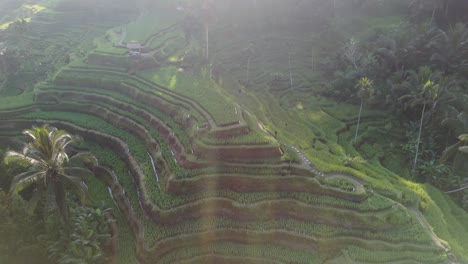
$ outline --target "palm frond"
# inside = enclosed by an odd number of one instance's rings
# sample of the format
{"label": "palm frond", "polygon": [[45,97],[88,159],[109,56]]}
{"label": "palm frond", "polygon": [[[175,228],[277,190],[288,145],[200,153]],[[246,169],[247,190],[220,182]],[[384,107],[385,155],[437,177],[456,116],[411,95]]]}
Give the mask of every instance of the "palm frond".
{"label": "palm frond", "polygon": [[455,130],[462,126],[463,125],[460,120],[452,118],[445,118],[441,123],[442,126],[447,127],[453,130]]}
{"label": "palm frond", "polygon": [[14,177],[11,184],[10,191],[15,194],[19,193],[20,192],[32,184],[36,183],[42,180],[46,177],[46,173],[43,171],[29,171],[22,173]]}
{"label": "palm frond", "polygon": [[64,172],[68,175],[76,177],[84,178],[85,177],[91,176],[95,175],[89,170],[84,168],[78,167],[65,167],[64,170]]}
{"label": "palm frond", "polygon": [[36,138],[34,130],[30,129],[27,129],[23,131],[23,134],[30,137],[33,140],[37,139]]}
{"label": "palm frond", "polygon": [[464,147],[459,147],[458,150],[466,154],[468,154],[468,146],[462,146]]}
{"label": "palm frond", "polygon": [[468,144],[468,134],[463,134],[459,136],[458,135],[458,139],[463,142],[467,142]]}
{"label": "palm frond", "polygon": [[13,151],[9,151],[5,154],[4,162],[8,165],[11,163],[24,163],[27,165],[36,165],[40,163],[41,162],[33,158],[27,156],[21,153],[20,153]]}
{"label": "palm frond", "polygon": [[82,178],[65,174],[61,174],[63,184],[67,187],[84,202],[88,201],[89,199],[88,194],[88,190],[87,186],[83,182]]}
{"label": "palm frond", "polygon": [[98,164],[98,162],[96,158],[92,153],[88,152],[81,152],[76,154],[68,160],[70,163],[77,162],[88,163],[94,165],[94,166]]}
{"label": "palm frond", "polygon": [[33,215],[34,212],[37,206],[37,205],[41,199],[45,194],[47,191],[47,189],[45,188],[36,188],[33,193],[32,196],[27,205],[27,211],[29,215]]}
{"label": "palm frond", "polygon": [[441,157],[439,160],[439,162],[444,163],[448,161],[450,159],[455,156],[458,151],[459,146],[460,148],[461,142],[459,142],[455,144],[446,148],[443,152]]}

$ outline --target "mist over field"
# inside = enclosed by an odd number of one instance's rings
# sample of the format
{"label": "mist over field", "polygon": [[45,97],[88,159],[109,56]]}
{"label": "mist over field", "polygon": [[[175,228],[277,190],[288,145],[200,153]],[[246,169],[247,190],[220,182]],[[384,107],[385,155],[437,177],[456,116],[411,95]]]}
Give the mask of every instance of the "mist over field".
{"label": "mist over field", "polygon": [[0,223],[0,263],[174,263],[258,264],[274,263],[468,263],[468,2],[464,0],[150,0],[0,0]]}

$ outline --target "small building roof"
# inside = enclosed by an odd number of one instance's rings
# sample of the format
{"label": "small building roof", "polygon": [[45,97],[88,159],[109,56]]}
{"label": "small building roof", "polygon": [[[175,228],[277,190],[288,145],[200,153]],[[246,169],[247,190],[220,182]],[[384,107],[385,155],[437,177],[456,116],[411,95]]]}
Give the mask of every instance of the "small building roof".
{"label": "small building roof", "polygon": [[141,43],[127,43],[127,48],[130,49],[141,49],[142,47]]}

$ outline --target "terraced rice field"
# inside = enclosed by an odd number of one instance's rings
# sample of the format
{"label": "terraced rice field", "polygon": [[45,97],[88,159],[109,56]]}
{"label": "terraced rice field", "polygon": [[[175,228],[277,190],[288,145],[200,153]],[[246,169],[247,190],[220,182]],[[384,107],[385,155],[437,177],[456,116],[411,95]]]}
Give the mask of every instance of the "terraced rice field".
{"label": "terraced rice field", "polygon": [[[267,71],[255,70],[250,74],[256,89],[241,88],[243,92],[239,94],[234,87],[243,69],[235,69],[239,63],[232,57],[240,57],[220,49],[213,52],[223,71],[232,73],[222,85],[209,77],[194,83],[196,77],[179,73],[174,65],[138,70],[134,73],[117,62],[130,60],[126,55],[106,54],[118,63],[105,65],[90,59],[64,67],[51,81],[37,86],[34,94],[24,94],[21,103],[10,103],[0,106],[1,136],[7,137],[34,124],[48,123],[84,137],[86,141],[79,148],[91,150],[103,166],[95,169],[101,181],[93,180],[93,196],[115,206],[119,230],[118,263],[179,263],[440,263],[453,260],[452,247],[458,257],[468,257],[457,245],[467,238],[460,238],[446,249],[435,244],[430,233],[409,207],[420,208],[428,215],[439,208],[421,186],[404,181],[376,162],[361,162],[352,158],[361,155],[349,142],[354,117],[338,116],[328,110],[326,102],[305,106],[289,93],[306,89],[311,84],[298,56],[293,55],[293,86],[283,83],[271,89]],[[181,34],[175,29],[163,28],[140,36],[143,40],[157,34],[158,40]],[[288,58],[270,56],[271,52],[266,52],[251,62],[275,65]],[[362,127],[369,127],[377,119],[369,114]],[[435,234],[453,234],[453,230],[438,227]],[[438,221],[438,216],[432,215],[431,224]],[[431,209],[422,208],[422,203],[430,204]],[[47,18],[55,22],[59,15]],[[178,55],[168,51],[167,57]],[[285,72],[285,68],[278,68],[277,72]],[[282,104],[294,104],[291,109]],[[234,39],[229,45],[239,44]],[[162,48],[154,45],[155,52]],[[128,35],[131,40],[138,36]],[[463,220],[450,219],[455,223]]]}
{"label": "terraced rice field", "polygon": [[[231,130],[236,132],[238,124],[221,128],[209,120],[209,114],[190,99],[181,97],[180,103],[198,115],[201,120],[176,119],[178,108],[158,108],[162,102],[169,106],[180,99],[173,94],[166,95],[173,100],[141,100],[131,94],[112,97],[118,86],[108,86],[87,84],[94,92],[89,94],[86,87],[66,86],[66,78],[59,75],[54,83],[40,89],[33,105],[2,112],[2,119],[16,130],[28,127],[32,124],[46,122],[83,136],[94,151],[98,144],[118,155],[110,161],[105,161],[108,154],[96,152],[102,162],[114,170],[116,178],[107,177],[116,203],[126,218],[136,241],[137,259],[153,263],[197,262],[204,260],[225,262],[242,261],[288,262],[295,258],[300,263],[310,262],[319,251],[318,262],[340,256],[343,247],[351,243],[368,254],[377,248],[386,253],[403,248],[426,255],[429,262],[437,263],[441,258],[439,249],[433,245],[430,238],[406,210],[377,193],[345,191],[329,186],[308,167],[301,164],[281,163],[280,144],[250,144],[247,151],[228,144],[211,146],[199,141],[200,133],[204,137],[216,137],[215,131],[221,130],[227,136]],[[155,176],[148,153],[155,161],[158,177]],[[209,124],[204,131],[193,129],[201,123]],[[287,248],[298,254],[283,255],[282,251]],[[142,88],[133,87],[142,94]]]}

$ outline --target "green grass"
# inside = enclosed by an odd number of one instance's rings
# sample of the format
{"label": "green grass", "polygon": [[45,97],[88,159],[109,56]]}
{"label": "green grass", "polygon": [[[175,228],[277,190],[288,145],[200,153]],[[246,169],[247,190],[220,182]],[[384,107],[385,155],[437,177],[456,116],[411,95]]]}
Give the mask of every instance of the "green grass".
{"label": "green grass", "polygon": [[32,92],[28,92],[20,95],[15,96],[3,97],[0,98],[0,110],[16,109],[31,105],[33,102],[34,97],[34,93]]}
{"label": "green grass", "polygon": [[353,183],[346,179],[338,178],[340,179],[331,179],[327,181],[327,184],[333,187],[335,187],[341,189],[345,191],[352,191],[355,189],[355,185]]}
{"label": "green grass", "polygon": [[158,32],[171,26],[175,24],[179,18],[177,12],[169,12],[169,10],[164,11],[166,12],[161,12],[156,15],[150,11],[143,13],[135,20],[126,25],[124,29],[127,33],[125,40],[125,42],[132,42],[134,41],[142,43],[146,43],[151,36]]}
{"label": "green grass", "polygon": [[[147,94],[157,97],[159,102],[168,104],[167,108],[188,108],[188,113],[199,122],[204,121],[202,115],[188,104],[191,102],[183,102],[174,96],[160,91],[163,88],[153,87],[148,85],[121,73],[111,71],[91,70],[85,70],[81,69],[73,70],[67,69],[60,72],[60,73],[55,80],[56,83],[64,83],[68,85],[81,86],[88,88],[98,88],[108,90],[113,90],[131,97],[145,96]],[[158,110],[163,111],[163,108]]]}
{"label": "green grass", "polygon": [[180,72],[174,67],[168,67],[157,70],[159,71],[149,70],[137,74],[148,81],[149,81],[162,86],[173,92],[177,93],[192,99],[199,103],[204,108],[208,111],[218,125],[239,121],[239,116],[240,114],[233,103],[222,94],[220,93],[219,88],[216,84],[204,78],[197,78],[194,76],[189,76]]}
{"label": "green grass", "polygon": [[171,252],[171,253],[160,260],[160,263],[175,263],[179,262],[183,259],[191,258],[195,256],[199,256],[205,254],[217,254],[224,256],[251,257],[263,258],[267,260],[267,263],[272,261],[273,258],[283,262],[290,263],[310,263],[308,264],[322,263],[326,259],[313,252],[307,252],[296,250],[287,249],[283,247],[266,245],[265,246],[245,245],[238,243],[221,242],[223,243],[215,243],[187,248],[183,248],[179,250]]}
{"label": "green grass", "polygon": [[394,251],[370,250],[354,246],[350,246],[347,250],[349,257],[354,261],[361,263],[381,263],[395,261],[395,262],[399,261],[408,262],[410,259],[419,263],[443,263],[447,258],[441,252],[435,251],[424,252],[406,251],[400,251],[402,250]]}
{"label": "green grass", "polygon": [[426,210],[424,211],[424,215],[438,237],[448,242],[450,248],[457,257],[460,263],[468,262],[468,252],[467,248],[468,242],[468,214],[455,204],[447,195],[443,194],[432,186],[428,184],[424,185],[424,189],[431,198],[426,206]]}
{"label": "green grass", "polygon": [[[86,104],[69,103],[68,107],[70,111],[78,109],[79,113],[80,108],[85,109],[90,107],[95,109],[98,113],[104,112],[108,112],[116,114],[120,117],[125,117],[129,118],[132,122],[144,127],[145,129],[158,143],[163,155],[168,163],[170,168],[173,172],[180,171],[180,169],[175,162],[172,156],[172,154],[167,143],[157,131],[144,119],[136,114],[142,109],[135,107],[132,110],[134,111],[126,110],[124,111],[119,108],[121,107],[130,106],[125,104],[121,106],[117,104],[113,105],[112,102],[118,103],[112,100],[107,104],[102,102],[92,105],[88,105],[94,102],[86,102],[89,104]],[[189,146],[188,140],[186,136],[180,132],[180,129],[177,125],[172,128],[175,132],[179,132],[181,143],[184,148]],[[77,97],[74,101],[79,101],[84,100]],[[162,116],[165,118],[162,120],[167,120],[167,117]],[[66,102],[66,100],[62,100],[62,102]]]}
{"label": "green grass", "polygon": [[[89,193],[94,207],[95,206],[101,206],[103,202],[106,207],[112,208],[112,212],[117,223],[118,229],[118,246],[116,254],[117,254],[116,258],[119,263],[135,263],[136,259],[135,244],[132,233],[128,226],[122,213],[112,199],[105,184],[94,177],[87,177],[86,179]],[[107,152],[104,156],[100,154],[106,151],[101,146],[101,148],[91,142],[85,142],[80,145],[80,147],[90,151],[97,157],[100,164],[118,169],[118,163],[113,162],[111,163],[107,161],[115,154]]]}
{"label": "green grass", "polygon": [[145,181],[147,182],[146,187],[148,187],[148,191],[155,201],[165,206],[164,202],[170,202],[160,190],[158,189],[156,181],[154,178],[154,173],[151,168],[150,160],[147,154],[147,147],[136,137],[121,129],[115,127],[99,118],[92,116],[82,114],[66,112],[53,112],[41,111],[41,112],[26,114],[21,117],[27,118],[51,120],[60,120],[73,123],[84,128],[98,131],[115,136],[127,143],[132,153],[139,163],[145,176],[146,174]]}
{"label": "green grass", "polygon": [[[127,112],[111,103],[95,102],[97,115],[73,113],[79,107],[90,107],[85,104],[69,104],[69,112],[41,111],[24,114],[19,118],[69,121],[79,126],[112,135],[125,141],[145,174],[143,187],[161,211],[176,217],[194,202],[207,203],[222,198],[230,199],[250,213],[262,202],[269,206],[286,205],[286,198],[296,205],[305,203],[306,212],[292,212],[298,214],[317,211],[320,219],[337,220],[337,225],[331,221],[315,224],[289,219],[241,222],[221,217],[204,217],[174,225],[156,225],[142,212],[127,165],[111,150],[92,141],[83,145],[97,155],[102,164],[109,166],[115,171],[145,229],[146,243],[153,245],[167,237],[198,233],[213,228],[262,230],[283,229],[301,236],[307,235],[333,239],[342,236],[353,236],[336,247],[334,254],[290,249],[286,246],[274,246],[265,241],[260,245],[248,245],[224,241],[219,243],[194,244],[172,252],[161,259],[161,263],[172,263],[196,256],[203,260],[203,254],[217,254],[223,256],[242,256],[293,263],[322,263],[335,257],[358,262],[400,261],[408,263],[412,260],[433,263],[443,262],[446,258],[429,246],[430,238],[414,217],[397,203],[421,209],[438,237],[447,241],[460,262],[468,262],[468,255],[465,249],[468,242],[468,216],[448,198],[432,187],[413,183],[400,178],[404,172],[394,169],[400,164],[385,159],[388,139],[397,140],[401,130],[397,128],[385,129],[387,113],[366,108],[363,113],[362,129],[356,146],[352,144],[358,105],[320,98],[321,78],[311,67],[313,49],[320,44],[308,34],[283,33],[279,30],[259,34],[249,39],[242,34],[234,34],[229,38],[221,38],[213,29],[212,64],[224,66],[223,82],[219,86],[211,81],[207,68],[181,72],[174,66],[185,51],[181,30],[177,29],[162,33],[151,39],[157,33],[173,25],[181,18],[171,12],[144,13],[129,24],[120,26],[127,35],[125,40],[145,43],[152,49],[158,49],[165,63],[161,68],[138,72],[136,77],[120,75],[126,71],[126,50],[112,47],[120,36],[113,30],[95,40],[94,59],[110,60],[115,65],[105,66],[93,65],[76,60],[58,76],[58,80],[76,82],[88,87],[42,87],[41,92],[59,95],[61,91],[83,91],[82,95],[94,93],[149,112],[169,126],[188,151],[193,131],[184,131],[176,118],[189,114],[195,117],[199,125],[203,125],[206,111],[217,125],[245,120],[251,133],[221,140],[208,133],[199,140],[213,150],[223,150],[223,145],[278,144],[276,140],[258,128],[257,119],[281,140],[298,148],[323,172],[339,172],[351,175],[363,181],[369,196],[359,203],[333,197],[303,192],[268,192],[240,193],[220,189],[217,182],[220,177],[240,177],[263,178],[266,185],[275,187],[274,180],[285,171],[285,167],[275,166],[278,161],[301,161],[292,149],[282,144],[285,156],[270,163],[250,160],[254,166],[243,164],[218,165],[188,172],[177,179],[212,184],[214,189],[191,195],[171,196],[158,189],[147,154],[149,147],[147,138],[138,137],[130,128],[106,122],[100,114],[109,110],[121,117],[129,118],[149,132],[149,137],[163,142],[157,132],[138,115],[137,111]],[[88,25],[72,27],[52,34],[52,22],[63,21],[69,16],[75,19],[83,13],[56,13],[48,11],[37,16],[40,20],[31,23],[37,36],[30,36],[27,41],[47,49],[53,41],[61,46],[74,45]],[[346,35],[358,32],[362,35],[368,34],[368,28],[392,28],[401,17],[355,17],[354,25],[341,25],[342,29],[349,29]],[[135,263],[134,241],[126,224],[122,224],[121,242],[118,255],[120,263]],[[372,241],[357,245],[360,237],[366,240],[379,239],[393,243],[397,248],[400,242],[428,245],[428,251],[372,247]],[[33,92],[0,99],[0,110],[21,108],[33,104]],[[153,94],[166,103],[160,108],[180,109],[180,116],[171,117],[151,105],[137,101],[136,95]],[[251,40],[257,47],[251,62],[250,87],[244,87],[238,82],[245,79],[245,58],[241,52]],[[278,72],[288,77],[287,54],[292,53],[292,67],[295,86],[290,88],[287,80],[276,88],[271,83],[271,74]],[[343,178],[321,183],[329,186],[349,192],[355,186]],[[109,201],[106,188],[92,181],[90,190],[95,199]],[[160,144],[173,174],[179,169],[174,163],[167,145]],[[272,219],[273,210],[257,211],[258,216]],[[109,22],[98,29],[100,35],[117,24]],[[346,224],[361,224],[370,230],[344,228]],[[161,86],[152,86],[140,81],[139,77]],[[39,34],[48,34],[52,39],[40,40]],[[287,53],[286,41],[294,43]],[[191,105],[192,101],[200,105],[203,110]],[[312,174],[297,173],[304,177],[313,177]],[[41,56],[42,48],[35,51],[36,56]],[[248,234],[248,238],[255,238],[255,234]],[[71,97],[70,101],[83,101]],[[91,33],[85,39],[93,39]],[[49,47],[46,53],[55,51]],[[119,222],[124,218],[118,215]]]}
{"label": "green grass", "polygon": [[[101,164],[110,168],[117,176],[119,182],[124,189],[136,215],[138,216],[138,220],[143,224],[147,242],[154,243],[158,233],[159,233],[158,228],[145,214],[141,209],[136,192],[135,184],[128,172],[128,168],[124,162],[111,150],[105,146],[90,141],[86,141],[79,146],[90,151],[95,155],[99,162]],[[119,222],[119,236],[122,228],[122,239],[119,243],[119,255],[118,259],[120,263],[134,263],[134,261],[128,262],[123,262],[126,260],[135,259],[135,241],[131,230],[124,219],[121,210],[119,215],[117,214]],[[101,192],[107,194],[109,190],[101,190]]]}

